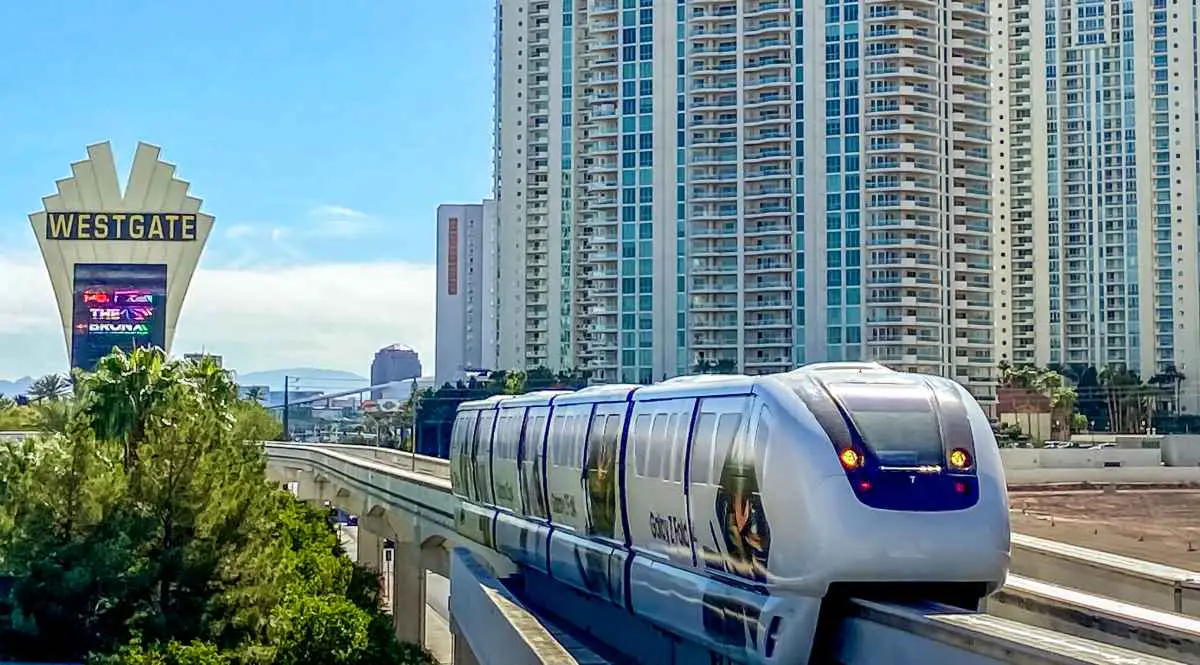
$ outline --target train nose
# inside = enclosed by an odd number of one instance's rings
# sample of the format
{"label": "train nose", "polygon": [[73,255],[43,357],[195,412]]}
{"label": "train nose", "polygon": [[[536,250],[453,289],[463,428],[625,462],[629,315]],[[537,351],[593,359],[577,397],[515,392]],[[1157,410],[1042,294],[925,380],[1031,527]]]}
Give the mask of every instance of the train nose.
{"label": "train nose", "polygon": [[821,495],[830,501],[827,514],[840,514],[842,518],[821,521],[822,542],[829,545],[823,558],[838,570],[829,577],[835,581],[951,581],[1002,583],[1009,565],[1009,527],[1007,506],[985,491],[976,505],[964,510],[937,512],[915,512],[872,508],[856,500],[845,477],[832,476],[824,480]]}

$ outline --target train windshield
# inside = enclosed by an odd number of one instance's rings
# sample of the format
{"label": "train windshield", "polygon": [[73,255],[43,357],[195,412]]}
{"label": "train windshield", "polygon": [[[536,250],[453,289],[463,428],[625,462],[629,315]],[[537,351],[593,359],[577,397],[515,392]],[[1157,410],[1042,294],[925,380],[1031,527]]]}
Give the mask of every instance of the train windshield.
{"label": "train windshield", "polygon": [[927,390],[922,386],[907,384],[847,383],[826,384],[830,390],[846,410],[864,445],[873,451],[883,466],[906,466],[939,465],[943,463],[943,447],[938,422]]}

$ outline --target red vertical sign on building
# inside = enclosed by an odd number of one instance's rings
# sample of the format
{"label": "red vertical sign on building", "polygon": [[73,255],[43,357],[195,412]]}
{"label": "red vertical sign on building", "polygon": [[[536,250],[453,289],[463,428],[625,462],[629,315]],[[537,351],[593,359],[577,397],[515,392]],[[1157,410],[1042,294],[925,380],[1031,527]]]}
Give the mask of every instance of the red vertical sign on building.
{"label": "red vertical sign on building", "polygon": [[448,221],[447,264],[447,285],[448,295],[455,296],[458,292],[458,218],[452,216]]}

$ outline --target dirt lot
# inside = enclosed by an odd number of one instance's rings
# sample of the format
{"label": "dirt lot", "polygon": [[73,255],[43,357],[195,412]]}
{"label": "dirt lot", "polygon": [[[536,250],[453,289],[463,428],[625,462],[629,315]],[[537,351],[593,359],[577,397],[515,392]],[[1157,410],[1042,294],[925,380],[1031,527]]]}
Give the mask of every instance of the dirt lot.
{"label": "dirt lot", "polygon": [[1200,571],[1200,490],[1084,490],[1080,491],[1011,491],[1012,531],[1137,558]]}

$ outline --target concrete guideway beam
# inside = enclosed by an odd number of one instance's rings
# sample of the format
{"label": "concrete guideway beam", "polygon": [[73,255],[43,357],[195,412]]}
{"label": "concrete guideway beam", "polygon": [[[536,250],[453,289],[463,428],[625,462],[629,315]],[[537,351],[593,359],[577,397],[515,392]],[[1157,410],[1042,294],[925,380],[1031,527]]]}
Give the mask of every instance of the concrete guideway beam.
{"label": "concrete guideway beam", "polygon": [[987,599],[987,612],[999,617],[1156,656],[1185,662],[1200,663],[1200,619],[1174,613],[1134,605],[1035,580],[1010,575],[1004,588]]}
{"label": "concrete guideway beam", "polygon": [[451,628],[453,636],[453,662],[458,665],[574,665],[581,663],[598,665],[610,662],[576,643],[569,651],[545,624],[528,609],[489,572],[488,567],[465,548],[455,548],[450,558],[451,610]]}
{"label": "concrete guideway beam", "polygon": [[925,665],[933,663],[984,665],[1178,665],[1179,661],[1153,656],[987,615],[939,607],[918,608],[865,601],[853,601],[829,644],[829,655],[842,665],[873,665],[880,662],[880,654],[887,654],[888,665]]}

